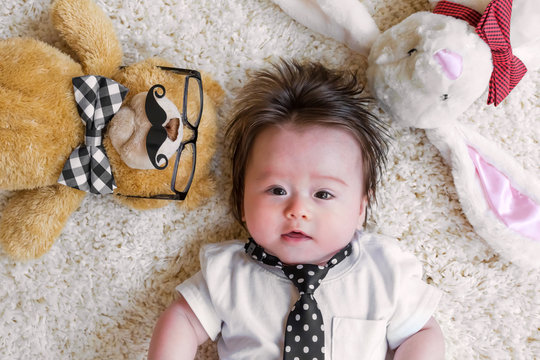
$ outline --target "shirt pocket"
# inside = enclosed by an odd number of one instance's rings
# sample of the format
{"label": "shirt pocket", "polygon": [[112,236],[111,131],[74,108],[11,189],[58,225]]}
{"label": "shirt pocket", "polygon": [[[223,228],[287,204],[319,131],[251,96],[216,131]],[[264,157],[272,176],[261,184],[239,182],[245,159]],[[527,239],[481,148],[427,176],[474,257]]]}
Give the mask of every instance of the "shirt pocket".
{"label": "shirt pocket", "polygon": [[364,360],[373,359],[385,359],[387,347],[386,336],[386,321],[382,320],[365,320],[352,318],[338,317],[332,319],[332,360],[347,360],[360,359]]}

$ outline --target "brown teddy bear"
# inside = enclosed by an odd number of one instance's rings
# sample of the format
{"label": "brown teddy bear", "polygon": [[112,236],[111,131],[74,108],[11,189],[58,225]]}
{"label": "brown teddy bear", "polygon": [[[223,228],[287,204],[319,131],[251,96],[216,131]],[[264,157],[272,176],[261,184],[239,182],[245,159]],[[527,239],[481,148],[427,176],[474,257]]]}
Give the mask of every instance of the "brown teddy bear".
{"label": "brown teddy bear", "polygon": [[[0,243],[7,254],[16,259],[29,259],[39,257],[47,251],[62,230],[70,214],[77,209],[87,192],[114,194],[119,201],[138,210],[165,206],[169,201],[147,198],[164,194],[186,199],[177,203],[192,209],[213,193],[214,184],[210,171],[210,162],[214,153],[217,128],[217,109],[223,98],[223,89],[204,73],[200,81],[198,72],[173,69],[171,64],[155,57],[130,66],[121,66],[123,53],[110,20],[91,0],[57,0],[51,5],[53,24],[72,52],[72,57],[49,45],[31,38],[14,38],[0,41],[0,189],[14,191],[3,210],[0,222]],[[180,162],[175,161],[180,150]],[[189,187],[195,157],[193,177]],[[194,127],[199,119],[198,132]],[[87,150],[78,153],[80,147]]]}

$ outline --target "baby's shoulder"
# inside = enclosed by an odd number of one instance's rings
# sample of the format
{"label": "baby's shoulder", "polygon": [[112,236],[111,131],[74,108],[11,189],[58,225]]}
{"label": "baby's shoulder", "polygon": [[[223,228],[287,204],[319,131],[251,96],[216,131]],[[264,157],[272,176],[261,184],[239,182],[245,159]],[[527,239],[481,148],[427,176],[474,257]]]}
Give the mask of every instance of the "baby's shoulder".
{"label": "baby's shoulder", "polygon": [[247,240],[230,240],[206,245],[201,249],[200,256],[201,273],[208,287],[212,292],[235,291],[246,286],[250,283],[249,279],[253,278],[253,273],[256,268],[255,264],[246,253],[244,247]]}
{"label": "baby's shoulder", "polygon": [[246,242],[241,240],[230,240],[222,242],[207,244],[202,247],[200,253],[200,257],[201,265],[207,262],[211,262],[215,265],[217,263],[221,263],[228,264],[236,258],[240,256],[244,256],[244,246]]}
{"label": "baby's shoulder", "polygon": [[359,246],[366,250],[375,251],[385,250],[394,251],[401,251],[399,243],[397,239],[383,234],[367,232],[364,231],[358,235],[358,242]]}
{"label": "baby's shoulder", "polygon": [[360,251],[364,256],[372,259],[375,263],[382,264],[396,264],[405,261],[416,261],[415,256],[404,248],[399,242],[398,240],[392,237],[381,234],[363,232],[358,238],[358,244]]}

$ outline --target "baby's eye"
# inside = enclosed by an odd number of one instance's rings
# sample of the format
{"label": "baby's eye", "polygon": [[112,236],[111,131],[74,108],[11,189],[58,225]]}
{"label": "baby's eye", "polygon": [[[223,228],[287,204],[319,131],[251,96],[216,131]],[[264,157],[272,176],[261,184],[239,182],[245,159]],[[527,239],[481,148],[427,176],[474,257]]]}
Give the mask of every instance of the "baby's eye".
{"label": "baby's eye", "polygon": [[417,52],[417,49],[415,48],[410,49],[408,52],[407,52],[409,56],[412,56],[413,53]]}
{"label": "baby's eye", "polygon": [[273,187],[269,189],[268,192],[273,195],[283,196],[287,194],[286,190],[280,187]]}
{"label": "baby's eye", "polygon": [[319,191],[314,194],[314,196],[317,198],[321,199],[326,200],[330,199],[334,197],[332,194],[327,191]]}

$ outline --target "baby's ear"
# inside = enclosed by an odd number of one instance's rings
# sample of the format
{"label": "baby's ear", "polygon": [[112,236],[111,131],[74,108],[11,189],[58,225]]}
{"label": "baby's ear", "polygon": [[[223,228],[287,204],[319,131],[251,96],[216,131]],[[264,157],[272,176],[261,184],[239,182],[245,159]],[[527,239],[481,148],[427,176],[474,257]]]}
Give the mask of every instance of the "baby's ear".
{"label": "baby's ear", "polygon": [[365,194],[361,200],[361,203],[358,221],[357,228],[358,230],[362,230],[364,226],[366,219],[367,214],[368,196],[366,195]]}

